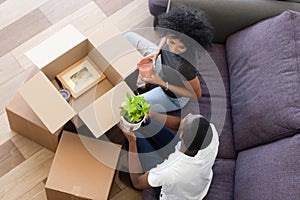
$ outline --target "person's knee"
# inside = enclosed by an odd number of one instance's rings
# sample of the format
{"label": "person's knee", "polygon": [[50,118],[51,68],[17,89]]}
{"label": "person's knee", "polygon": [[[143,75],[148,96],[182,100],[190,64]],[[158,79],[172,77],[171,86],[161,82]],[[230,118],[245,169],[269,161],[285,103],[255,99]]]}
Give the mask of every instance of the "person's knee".
{"label": "person's knee", "polygon": [[167,108],[164,106],[160,104],[152,104],[151,106],[151,110],[155,112],[157,112],[163,114],[167,114]]}
{"label": "person's knee", "polygon": [[141,36],[134,32],[130,31],[128,32],[127,32],[123,34],[128,40],[132,42],[134,40],[139,40],[137,39],[141,37]]}
{"label": "person's knee", "polygon": [[124,32],[124,36],[127,38],[129,37],[134,33],[132,32],[127,32],[125,34]]}

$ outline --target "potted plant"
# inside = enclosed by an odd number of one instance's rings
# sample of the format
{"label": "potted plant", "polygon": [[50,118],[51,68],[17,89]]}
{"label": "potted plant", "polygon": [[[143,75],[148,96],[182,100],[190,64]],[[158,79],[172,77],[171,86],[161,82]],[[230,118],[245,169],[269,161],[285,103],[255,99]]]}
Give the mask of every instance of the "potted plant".
{"label": "potted plant", "polygon": [[130,129],[130,127],[133,127],[133,130],[137,130],[140,126],[141,124],[147,116],[150,109],[150,104],[147,103],[143,96],[137,95],[137,96],[126,93],[125,101],[122,104],[120,108],[120,114],[125,128]]}

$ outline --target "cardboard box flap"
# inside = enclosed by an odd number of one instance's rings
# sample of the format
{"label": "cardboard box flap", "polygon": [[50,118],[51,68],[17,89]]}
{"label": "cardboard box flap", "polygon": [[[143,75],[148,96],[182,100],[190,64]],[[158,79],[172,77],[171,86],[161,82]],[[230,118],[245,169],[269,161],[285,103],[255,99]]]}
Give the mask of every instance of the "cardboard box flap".
{"label": "cardboard box flap", "polygon": [[94,134],[96,138],[100,137],[102,135],[120,121],[120,116],[120,107],[122,103],[125,99],[126,92],[133,93],[127,84],[123,81],[117,85],[106,93],[97,99],[94,103],[90,105],[80,112],[79,111],[79,116],[81,119],[90,130]]}
{"label": "cardboard box flap", "polygon": [[125,79],[127,77],[137,69],[137,64],[140,60],[142,57],[142,55],[137,51],[131,51],[133,52],[129,52],[125,55],[120,56],[111,63],[113,64],[111,64],[116,71]]}
{"label": "cardboard box flap", "polygon": [[20,94],[44,124],[50,131],[52,133],[54,133],[60,128],[76,114],[70,105],[64,99],[57,90],[42,72],[38,72],[36,75],[20,88],[19,92]]}
{"label": "cardboard box flap", "polygon": [[45,66],[53,61],[62,55],[66,52],[82,42],[87,39],[87,38],[80,33],[75,27],[69,24],[61,30],[56,33],[52,36],[35,47],[24,54],[40,69],[41,69]]}

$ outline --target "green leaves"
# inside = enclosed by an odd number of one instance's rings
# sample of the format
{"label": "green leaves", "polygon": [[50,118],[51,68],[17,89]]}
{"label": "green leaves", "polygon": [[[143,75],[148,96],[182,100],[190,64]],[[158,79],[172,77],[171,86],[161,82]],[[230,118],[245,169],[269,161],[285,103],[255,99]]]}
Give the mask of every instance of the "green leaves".
{"label": "green leaves", "polygon": [[126,93],[125,101],[123,103],[120,108],[120,115],[124,117],[127,121],[135,123],[140,122],[148,113],[150,109],[150,104],[147,103],[143,96],[137,95],[138,96],[133,96],[128,93]]}

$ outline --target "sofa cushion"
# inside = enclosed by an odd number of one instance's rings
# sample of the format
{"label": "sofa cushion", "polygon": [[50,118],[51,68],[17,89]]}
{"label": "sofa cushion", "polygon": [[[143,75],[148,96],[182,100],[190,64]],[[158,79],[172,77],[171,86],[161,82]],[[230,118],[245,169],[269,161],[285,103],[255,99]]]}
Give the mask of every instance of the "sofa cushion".
{"label": "sofa cushion", "polygon": [[[223,130],[218,130],[220,134],[219,143],[220,141],[218,156],[220,158],[236,158],[236,154],[233,139],[232,122],[231,111],[229,83],[229,76],[227,63],[226,56],[225,46],[220,44],[214,44],[213,43],[212,48],[209,52],[210,55],[217,67],[223,80],[224,87],[226,95],[226,109],[222,106],[217,106],[214,110],[214,112],[220,112],[225,109],[226,111],[225,121],[219,120],[215,120],[214,123],[219,126],[215,127],[222,127],[222,129]],[[200,99],[200,109],[204,103],[205,99],[203,98],[204,99]],[[217,93],[216,95],[211,98],[220,98]],[[201,108],[200,112],[205,109]],[[221,125],[221,123],[224,123],[223,127]]]}
{"label": "sofa cushion", "polygon": [[300,62],[300,13],[288,10],[277,16],[264,20],[230,36],[227,40],[226,45],[226,50],[230,76],[230,84],[232,113],[234,137],[236,150],[241,150],[281,138],[293,135],[300,127]]}
{"label": "sofa cushion", "polygon": [[264,200],[274,199],[279,200],[298,200],[300,196],[300,189],[299,191],[300,179],[299,167],[300,165],[300,133],[292,137],[285,138],[269,144],[264,145],[251,149],[239,152],[236,163],[234,199],[239,200],[251,200],[255,199]]}
{"label": "sofa cushion", "polygon": [[[205,66],[207,67],[201,67],[200,74],[199,76],[201,85],[202,92],[202,96],[199,100],[191,99],[185,107],[181,111],[177,111],[169,113],[175,115],[183,117],[190,113],[199,113],[199,112],[213,123],[214,123],[219,134],[219,149],[217,157],[220,158],[227,158],[229,159],[236,158],[236,154],[233,142],[232,126],[231,111],[230,103],[229,80],[228,70],[225,51],[225,46],[220,44],[213,44],[212,49],[208,52],[209,56],[202,57],[199,61],[199,65]],[[215,102],[220,102],[224,96],[223,92],[217,91],[219,90],[210,91],[203,77],[204,75],[208,79],[214,79],[215,73],[210,72],[216,67],[211,65],[216,65],[218,71],[222,79],[226,95],[226,105],[225,106],[221,103],[215,103],[213,108],[214,116],[220,116],[212,119],[212,100]],[[223,113],[225,109],[225,119],[224,121]],[[217,85],[215,86],[210,86],[211,88],[218,87]]]}
{"label": "sofa cushion", "polygon": [[213,177],[212,182],[210,186],[210,188],[205,198],[203,199],[208,200],[233,200],[234,182],[235,160],[233,159],[216,159],[216,160],[213,167]]}

